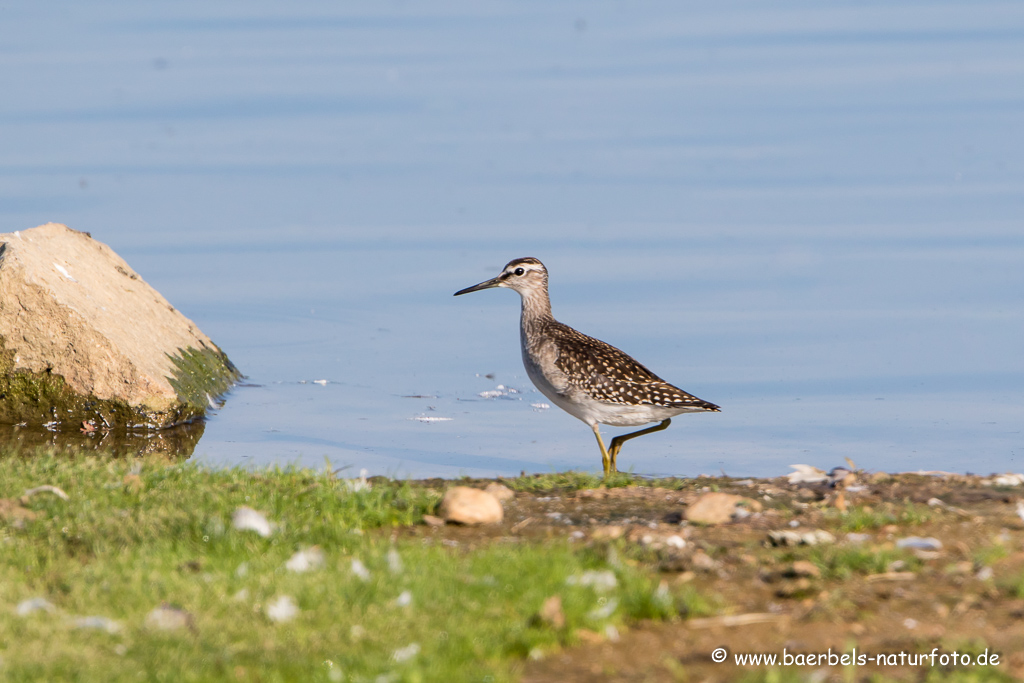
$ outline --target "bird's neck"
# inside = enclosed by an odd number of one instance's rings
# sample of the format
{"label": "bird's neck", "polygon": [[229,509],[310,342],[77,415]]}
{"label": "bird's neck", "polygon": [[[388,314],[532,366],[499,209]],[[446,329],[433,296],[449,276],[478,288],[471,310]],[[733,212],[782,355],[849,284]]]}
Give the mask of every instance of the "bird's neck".
{"label": "bird's neck", "polygon": [[546,288],[541,290],[534,290],[521,292],[522,300],[521,324],[524,329],[538,324],[553,321],[549,297]]}

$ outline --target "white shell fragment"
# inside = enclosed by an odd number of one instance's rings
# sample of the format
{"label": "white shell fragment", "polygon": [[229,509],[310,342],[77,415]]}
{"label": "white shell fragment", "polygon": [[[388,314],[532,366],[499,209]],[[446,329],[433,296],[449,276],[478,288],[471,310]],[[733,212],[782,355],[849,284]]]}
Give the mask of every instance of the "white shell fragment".
{"label": "white shell fragment", "polygon": [[371,573],[360,559],[354,557],[351,562],[351,570],[353,574],[363,581],[369,581],[371,577]]}
{"label": "white shell fragment", "polygon": [[174,631],[193,627],[193,619],[191,614],[184,610],[171,605],[163,604],[152,610],[147,616],[145,622],[147,627],[154,630],[167,631]]}
{"label": "white shell fragment", "polygon": [[104,616],[86,616],[74,618],[72,623],[76,629],[92,629],[101,630],[111,634],[118,633],[121,629],[121,625],[117,622]]}
{"label": "white shell fragment", "polygon": [[36,494],[45,492],[53,494],[65,501],[69,500],[69,496],[61,488],[51,485],[43,485],[31,488],[25,491],[23,495],[26,499]]}
{"label": "white shell fragment", "polygon": [[590,587],[599,592],[609,592],[618,586],[617,578],[612,570],[589,570],[579,575],[570,576],[566,580],[566,585]]}
{"label": "white shell fragment", "polygon": [[789,483],[816,483],[829,480],[828,474],[822,470],[813,466],[802,464],[794,464],[789,466],[796,471],[790,473],[786,475]]}
{"label": "white shell fragment", "polygon": [[263,537],[268,537],[274,532],[274,525],[261,513],[249,507],[243,506],[236,509],[233,515],[232,522],[234,529],[242,531],[253,531]]}
{"label": "white shell fragment", "polygon": [[993,476],[990,480],[984,481],[981,483],[996,486],[1019,486],[1024,485],[1024,474],[1014,473],[1006,473]]}
{"label": "white shell fragment", "polygon": [[266,607],[266,615],[272,621],[279,623],[287,622],[295,618],[299,614],[300,610],[291,597],[287,595],[281,595]]}
{"label": "white shell fragment", "polygon": [[611,617],[615,612],[619,604],[617,598],[610,598],[605,602],[587,613],[587,619],[594,621],[600,621]]}
{"label": "white shell fragment", "polygon": [[325,564],[325,556],[323,551],[317,546],[313,546],[296,552],[285,564],[286,569],[292,572],[301,573],[316,569],[322,568]]}
{"label": "white shell fragment", "polygon": [[41,611],[52,612],[56,611],[56,607],[46,599],[41,597],[35,597],[20,602],[16,607],[15,611],[18,616],[26,616],[34,612]]}
{"label": "white shell fragment", "polygon": [[393,574],[398,575],[403,573],[404,569],[403,563],[399,552],[394,548],[389,548],[387,555],[387,559],[389,571]]}
{"label": "white shell fragment", "polygon": [[404,647],[395,650],[391,658],[396,662],[401,663],[409,660],[419,654],[421,647],[418,643],[412,643]]}

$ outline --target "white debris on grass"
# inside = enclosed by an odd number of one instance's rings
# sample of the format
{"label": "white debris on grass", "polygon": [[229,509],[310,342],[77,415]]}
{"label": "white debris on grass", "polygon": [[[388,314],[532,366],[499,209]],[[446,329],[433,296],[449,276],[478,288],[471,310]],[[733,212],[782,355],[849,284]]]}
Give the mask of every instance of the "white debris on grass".
{"label": "white debris on grass", "polygon": [[654,592],[652,597],[655,602],[662,605],[672,605],[672,597],[666,580],[662,580],[657,588]]}
{"label": "white debris on grass", "polygon": [[395,602],[396,606],[401,607],[409,607],[412,603],[412,594],[410,590],[405,590],[397,597]]}
{"label": "white debris on grass", "polygon": [[579,575],[570,576],[566,580],[566,585],[589,587],[598,592],[607,592],[617,588],[618,582],[614,572],[610,570],[588,570]]}
{"label": "white debris on grass", "polygon": [[367,478],[369,471],[365,468],[360,469],[360,476],[356,479],[346,479],[341,481],[348,491],[353,492],[368,490],[372,488]]}
{"label": "white debris on grass", "polygon": [[598,606],[587,613],[587,618],[592,621],[601,621],[609,618],[614,614],[619,604],[618,599],[613,597],[608,599],[602,598],[598,599]]}
{"label": "white debris on grass", "polygon": [[396,549],[392,547],[389,550],[387,554],[387,560],[389,571],[393,574],[397,575],[403,573],[404,569],[403,563],[400,554]]}
{"label": "white debris on grass", "polygon": [[410,660],[420,653],[421,647],[419,644],[414,642],[402,648],[397,649],[393,652],[392,659],[396,662],[401,663]]}
{"label": "white debris on grass", "polygon": [[685,548],[687,544],[686,543],[685,539],[678,535],[670,535],[665,540],[665,545],[672,548],[681,549]]}
{"label": "white debris on grass", "polygon": [[26,616],[34,612],[40,611],[44,611],[52,613],[56,611],[56,607],[46,599],[41,597],[35,597],[20,602],[16,607],[15,611],[18,616]]}
{"label": "white debris on grass", "polygon": [[325,556],[323,551],[317,546],[313,546],[296,552],[285,564],[286,569],[292,572],[301,573],[316,569],[322,568],[325,564]]}
{"label": "white debris on grass", "polygon": [[236,530],[245,531],[253,531],[263,537],[269,537],[274,531],[274,525],[261,513],[247,506],[243,506],[236,509],[233,514],[232,521],[233,526]]}
{"label": "white debris on grass", "polygon": [[45,492],[53,494],[65,501],[69,501],[69,496],[61,488],[51,485],[43,485],[31,488],[25,491],[23,495],[26,499],[36,494]]}
{"label": "white debris on grass", "polygon": [[860,544],[868,541],[872,538],[870,534],[862,533],[858,533],[852,532],[846,534],[845,539],[848,543],[855,544]]}
{"label": "white debris on grass", "polygon": [[351,572],[363,581],[369,581],[371,577],[371,573],[360,559],[354,557],[351,562]]}
{"label": "white debris on grass", "polygon": [[835,537],[830,533],[824,530],[818,529],[813,530],[801,533],[789,530],[775,531],[769,532],[768,537],[769,543],[773,546],[794,546],[803,545],[812,546],[822,544],[829,544],[834,543]]}
{"label": "white debris on grass", "polygon": [[822,470],[813,466],[802,464],[794,464],[789,466],[796,471],[790,473],[786,475],[789,483],[816,483],[829,480],[828,474]]}
{"label": "white debris on grass", "polygon": [[1024,485],[1024,474],[1016,473],[1006,473],[993,476],[992,478],[982,481],[982,484],[994,486],[1019,486]]}
{"label": "white debris on grass", "polygon": [[154,630],[169,631],[179,630],[193,627],[193,619],[191,614],[180,608],[166,604],[162,604],[151,611],[146,617],[145,622],[147,627]]}
{"label": "white debris on grass", "polygon": [[1016,511],[1019,517],[1024,521],[1024,501],[1017,501]]}
{"label": "white debris on grass", "polygon": [[287,595],[282,595],[266,606],[265,612],[268,618],[272,621],[279,623],[287,622],[295,618],[299,614],[300,610],[291,597]]}
{"label": "white debris on grass", "polygon": [[87,616],[83,617],[77,617],[72,619],[73,626],[77,629],[92,629],[101,630],[111,634],[119,632],[122,627],[118,622],[103,616]]}

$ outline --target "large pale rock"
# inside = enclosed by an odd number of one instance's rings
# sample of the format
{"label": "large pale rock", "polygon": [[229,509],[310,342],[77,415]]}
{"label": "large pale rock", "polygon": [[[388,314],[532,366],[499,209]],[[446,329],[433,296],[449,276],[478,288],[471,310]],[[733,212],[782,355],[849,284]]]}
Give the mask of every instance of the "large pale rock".
{"label": "large pale rock", "polygon": [[83,422],[98,429],[161,428],[203,417],[212,397],[225,392],[240,375],[222,351],[108,247],[85,234],[53,223],[20,232],[0,234],[0,422],[42,424],[52,427],[81,427]]}
{"label": "large pale rock", "polygon": [[456,486],[447,491],[439,507],[439,515],[448,522],[469,525],[499,523],[503,520],[503,509],[501,503],[490,493],[481,490],[463,486]]}
{"label": "large pale rock", "polygon": [[696,523],[712,525],[725,523],[731,521],[734,517],[742,516],[741,510],[747,514],[751,511],[757,511],[761,510],[761,504],[757,501],[736,495],[719,492],[713,492],[702,495],[687,508],[684,515],[687,520]]}

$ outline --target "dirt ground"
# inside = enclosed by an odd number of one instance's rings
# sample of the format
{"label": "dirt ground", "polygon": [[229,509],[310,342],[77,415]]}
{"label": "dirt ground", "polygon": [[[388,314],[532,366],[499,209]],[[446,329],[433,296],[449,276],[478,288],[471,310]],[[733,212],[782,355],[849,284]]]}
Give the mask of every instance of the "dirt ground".
{"label": "dirt ground", "polygon": [[[504,524],[485,528],[421,527],[411,533],[440,537],[467,547],[489,542],[566,537],[583,544],[614,546],[624,561],[646,564],[661,574],[670,590],[690,586],[717,605],[712,616],[681,615],[673,621],[632,623],[615,638],[586,632],[580,643],[524,664],[522,680],[529,683],[592,681],[731,681],[771,668],[763,664],[741,666],[733,657],[738,654],[788,654],[801,664],[785,671],[796,679],[860,681],[879,674],[902,680],[922,680],[930,675],[976,669],[962,664],[964,655],[999,655],[997,670],[1010,677],[1024,680],[1024,485],[1005,480],[942,473],[886,475],[839,470],[820,481],[795,483],[784,478],[745,480],[714,478],[652,482],[650,486],[517,493],[507,504]],[[697,523],[686,519],[700,499],[722,492],[744,497],[734,518],[720,523]],[[815,530],[829,532],[814,545],[786,545]],[[838,656],[860,656],[859,665],[842,666]],[[716,664],[711,653],[725,647],[726,661]],[[935,659],[907,659],[935,652]]]}

